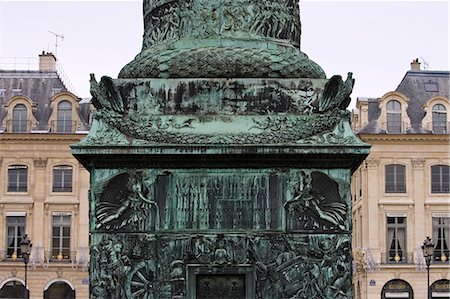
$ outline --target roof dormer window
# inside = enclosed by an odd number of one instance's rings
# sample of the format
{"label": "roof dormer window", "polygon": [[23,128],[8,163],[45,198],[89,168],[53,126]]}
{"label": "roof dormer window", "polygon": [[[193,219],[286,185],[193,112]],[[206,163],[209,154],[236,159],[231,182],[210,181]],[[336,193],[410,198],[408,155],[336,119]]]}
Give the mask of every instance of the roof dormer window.
{"label": "roof dormer window", "polygon": [[51,97],[55,96],[56,94],[61,93],[62,89],[60,88],[52,88],[51,91]]}
{"label": "roof dormer window", "polygon": [[437,82],[434,82],[431,81],[424,83],[424,88],[426,92],[439,92],[439,90]]}
{"label": "roof dormer window", "polygon": [[13,108],[12,123],[12,132],[15,133],[26,133],[28,129],[27,113],[27,109],[25,105],[23,104],[18,104]]}
{"label": "roof dormer window", "polygon": [[11,95],[13,96],[17,96],[22,94],[22,90],[20,89],[12,89],[12,91]]}
{"label": "roof dormer window", "polygon": [[392,100],[387,103],[387,132],[390,133],[396,134],[397,133],[401,133],[402,131],[402,115],[401,106],[400,102],[399,102],[395,100]]}
{"label": "roof dormer window", "polygon": [[447,129],[447,112],[445,106],[441,104],[437,104],[433,106],[432,111],[432,119],[433,133],[438,134],[445,134],[448,132]]}

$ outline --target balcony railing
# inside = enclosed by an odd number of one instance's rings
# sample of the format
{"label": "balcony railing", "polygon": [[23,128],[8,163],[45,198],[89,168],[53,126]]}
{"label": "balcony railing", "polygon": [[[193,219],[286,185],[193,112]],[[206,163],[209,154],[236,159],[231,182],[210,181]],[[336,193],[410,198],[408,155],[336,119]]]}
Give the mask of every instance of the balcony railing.
{"label": "balcony railing", "polygon": [[29,133],[31,129],[32,123],[30,120],[7,120],[6,122],[7,128],[6,132],[9,133]]}
{"label": "balcony railing", "polygon": [[404,252],[402,253],[397,254],[389,253],[381,253],[381,262],[384,264],[415,264],[414,253],[408,253]]}
{"label": "balcony railing", "polygon": [[389,134],[401,134],[406,133],[406,131],[408,128],[407,124],[408,123],[400,121],[402,122],[385,122],[381,124],[383,129]]}
{"label": "balcony railing", "polygon": [[450,132],[450,122],[428,122],[426,128],[431,131],[435,134],[449,134]]}
{"label": "balcony railing", "polygon": [[59,120],[55,120],[51,122],[51,132],[61,134],[70,134],[75,132],[77,122],[75,121]]}

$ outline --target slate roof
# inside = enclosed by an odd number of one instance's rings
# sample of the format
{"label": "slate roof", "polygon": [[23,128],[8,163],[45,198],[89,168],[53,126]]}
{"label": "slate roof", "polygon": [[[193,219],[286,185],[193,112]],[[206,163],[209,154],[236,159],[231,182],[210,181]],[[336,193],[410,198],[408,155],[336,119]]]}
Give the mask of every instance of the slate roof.
{"label": "slate roof", "polygon": [[[411,123],[411,127],[406,132],[406,134],[430,134],[430,131],[422,127],[422,120],[426,114],[423,107],[426,102],[432,98],[438,96],[444,97],[448,100],[450,97],[450,71],[435,71],[421,70],[419,71],[411,70],[407,72],[395,91],[403,94],[409,98],[407,113]],[[368,98],[368,124],[358,133],[375,134],[386,133],[377,123],[378,118],[380,117],[381,111],[379,107],[380,98]]]}
{"label": "slate roof", "polygon": [[[13,95],[13,89],[21,89],[21,95],[28,97],[36,104],[36,110],[33,114],[38,122],[38,126],[35,130],[47,130],[50,126],[48,121],[52,111],[50,108],[50,100],[55,94],[69,91],[66,87],[56,71],[50,71],[46,72],[38,71],[4,70],[0,70],[0,90],[4,90],[4,95],[0,97],[0,125],[7,114],[6,109],[4,105],[8,102]],[[89,130],[89,116],[90,112],[89,105],[89,101],[84,101],[80,103],[79,115],[82,122],[81,130]]]}

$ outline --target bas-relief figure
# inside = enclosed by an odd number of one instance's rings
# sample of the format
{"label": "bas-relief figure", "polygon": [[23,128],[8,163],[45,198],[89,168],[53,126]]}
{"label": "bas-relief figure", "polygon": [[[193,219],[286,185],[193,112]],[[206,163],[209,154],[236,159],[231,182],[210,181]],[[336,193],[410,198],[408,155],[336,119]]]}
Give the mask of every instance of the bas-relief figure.
{"label": "bas-relief figure", "polygon": [[73,153],[91,173],[90,206],[91,261],[90,274],[90,295],[92,299],[109,298],[266,298],[352,298],[351,215],[350,176],[368,154],[369,146],[361,142],[351,131],[347,109],[355,80],[350,72],[344,81],[338,74],[327,80],[323,69],[300,51],[301,28],[298,3],[294,0],[144,0],[144,32],[142,51],[120,71],[118,80],[104,76],[99,81],[91,74],[92,103],[95,107],[92,129],[86,138],[72,147]]}

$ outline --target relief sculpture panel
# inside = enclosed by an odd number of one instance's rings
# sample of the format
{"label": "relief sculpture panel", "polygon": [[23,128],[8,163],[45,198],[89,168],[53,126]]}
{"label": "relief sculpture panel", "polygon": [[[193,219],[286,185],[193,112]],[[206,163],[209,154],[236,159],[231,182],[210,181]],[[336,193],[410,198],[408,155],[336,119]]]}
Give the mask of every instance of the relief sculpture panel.
{"label": "relief sculpture panel", "polygon": [[[93,281],[91,292],[94,298],[174,298],[193,298],[187,295],[195,288],[195,294],[210,294],[218,292],[218,287],[213,285],[223,280],[229,283],[229,287],[222,286],[222,292],[248,295],[244,289],[249,277],[255,280],[254,289],[250,292],[253,298],[312,298],[344,298],[351,298],[351,255],[349,235],[297,235],[257,233],[248,233],[244,235],[230,234],[207,234],[200,236],[193,236],[186,234],[178,234],[171,236],[147,234],[99,234],[94,236],[92,249]],[[250,276],[243,271],[246,268],[253,269]],[[204,271],[195,271],[203,267]]]}
{"label": "relief sculpture panel", "polygon": [[313,294],[315,298],[351,298],[351,288],[348,284],[351,271],[350,239],[347,202],[349,187],[345,180],[348,174],[336,170],[286,169],[213,169],[137,169],[120,171],[97,170],[100,188],[91,189],[91,197],[94,207],[95,220],[91,225],[92,234],[91,266],[93,270],[91,289],[92,298],[207,298],[213,294],[232,294],[237,298],[305,298],[306,294]]}

